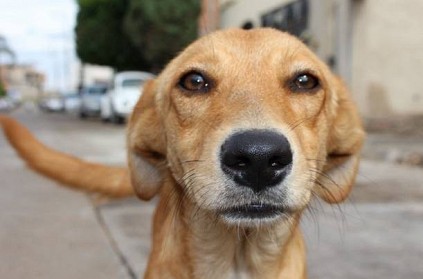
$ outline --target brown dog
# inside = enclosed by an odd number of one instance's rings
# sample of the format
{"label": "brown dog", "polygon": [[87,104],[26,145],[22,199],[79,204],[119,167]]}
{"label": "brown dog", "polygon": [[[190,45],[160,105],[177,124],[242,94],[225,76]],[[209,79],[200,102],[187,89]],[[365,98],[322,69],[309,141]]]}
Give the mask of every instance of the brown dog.
{"label": "brown dog", "polygon": [[298,227],[299,218],[314,194],[330,203],[339,203],[347,197],[355,180],[364,133],[355,108],[343,83],[301,42],[288,34],[270,29],[257,29],[248,31],[236,30],[221,31],[202,38],[192,44],[168,65],[156,79],[148,83],[130,119],[128,130],[128,156],[131,184],[125,170],[87,163],[52,150],[39,143],[22,127],[12,120],[2,116],[1,121],[9,139],[24,159],[37,171],[72,186],[116,196],[132,194],[131,183],[140,199],[148,200],[159,193],[160,199],[154,218],[153,246],[145,278],[306,278],[305,254],[303,240]]}

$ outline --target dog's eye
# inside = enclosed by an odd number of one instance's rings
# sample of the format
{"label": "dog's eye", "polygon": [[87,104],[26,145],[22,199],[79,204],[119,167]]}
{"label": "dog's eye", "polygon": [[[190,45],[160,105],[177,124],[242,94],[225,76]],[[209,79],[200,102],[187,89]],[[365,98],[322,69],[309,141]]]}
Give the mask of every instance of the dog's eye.
{"label": "dog's eye", "polygon": [[198,72],[194,71],[193,71],[186,74],[181,78],[179,82],[179,86],[183,89],[192,92],[207,92],[210,88],[210,83],[204,75]]}
{"label": "dog's eye", "polygon": [[319,86],[319,81],[316,77],[312,75],[307,73],[302,73],[304,74],[297,75],[293,81],[291,85],[292,90],[295,91],[300,92],[304,92],[311,91],[315,89]]}

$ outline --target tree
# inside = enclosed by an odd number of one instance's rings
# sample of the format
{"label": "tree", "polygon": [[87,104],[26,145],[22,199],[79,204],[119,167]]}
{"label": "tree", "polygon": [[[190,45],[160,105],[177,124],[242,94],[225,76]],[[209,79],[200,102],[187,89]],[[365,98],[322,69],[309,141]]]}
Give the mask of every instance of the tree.
{"label": "tree", "polygon": [[6,91],[0,79],[0,97],[2,97],[6,96]]}
{"label": "tree", "polygon": [[128,70],[148,70],[152,67],[148,61],[144,59],[142,52],[133,44],[123,29],[123,21],[129,4],[129,0],[78,0],[79,10],[77,17],[77,24],[75,29],[76,37],[76,48],[77,54],[83,63],[89,63],[114,67],[117,71]]}
{"label": "tree", "polygon": [[79,11],[77,16],[76,37],[77,53],[82,62],[110,66],[119,71],[124,70],[144,70],[156,72],[189,43],[197,37],[197,22],[200,11],[200,0],[194,0],[77,0],[79,7]]}
{"label": "tree", "polygon": [[145,58],[148,62],[152,63],[155,68],[160,68],[164,65],[187,45],[197,37],[198,31],[198,18],[200,14],[201,5],[199,0],[163,0],[159,1],[155,0],[131,0],[124,21],[125,30],[133,43],[142,51]]}

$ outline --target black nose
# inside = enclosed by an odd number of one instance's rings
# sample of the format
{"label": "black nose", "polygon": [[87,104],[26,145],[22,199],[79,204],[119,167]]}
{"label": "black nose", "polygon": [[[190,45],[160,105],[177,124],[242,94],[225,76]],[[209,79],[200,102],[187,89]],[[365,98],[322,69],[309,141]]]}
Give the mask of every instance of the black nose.
{"label": "black nose", "polygon": [[248,130],[233,135],[225,141],[221,148],[221,167],[224,172],[236,182],[240,185],[248,187],[257,192],[276,185],[282,181],[291,168],[292,162],[292,153],[289,143],[285,137],[281,134],[266,130]]}

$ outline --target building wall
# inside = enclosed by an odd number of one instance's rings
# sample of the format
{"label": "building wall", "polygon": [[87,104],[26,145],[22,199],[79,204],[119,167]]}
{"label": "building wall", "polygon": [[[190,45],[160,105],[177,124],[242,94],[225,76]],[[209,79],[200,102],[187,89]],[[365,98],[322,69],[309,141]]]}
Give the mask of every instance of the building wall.
{"label": "building wall", "polygon": [[111,67],[94,65],[90,64],[83,64],[83,67],[79,61],[72,65],[71,74],[69,78],[71,85],[69,88],[71,90],[77,90],[81,84],[83,86],[88,86],[96,84],[110,84],[113,78],[114,71]]}
{"label": "building wall", "polygon": [[42,93],[44,85],[45,80],[45,76],[41,73],[36,70],[30,65],[10,65],[8,66],[0,66],[1,68],[0,72],[2,76],[1,79],[5,86],[8,91],[15,91],[18,95],[24,99],[35,99]]}
{"label": "building wall", "polygon": [[[306,41],[311,49],[324,61],[330,65],[335,72],[339,74],[349,83],[351,79],[351,31],[349,9],[350,0],[308,0],[309,6],[308,31],[301,38]],[[295,0],[269,0],[265,1],[249,0],[226,0],[220,2],[221,6],[220,23],[220,28],[241,27],[250,22],[255,27],[261,27],[261,17],[265,14],[271,12],[288,4],[295,2]]]}
{"label": "building wall", "polygon": [[[309,42],[310,47],[339,74],[346,80],[363,116],[370,118],[390,117],[398,115],[410,116],[423,114],[423,80],[421,72],[423,61],[423,0],[310,0],[310,33]],[[295,0],[220,0],[220,28],[241,27],[247,22],[251,22],[254,27],[260,27],[261,23],[260,19],[263,14],[283,5],[293,2]]]}
{"label": "building wall", "polygon": [[360,108],[365,116],[374,117],[381,117],[385,116],[423,114],[423,76],[422,72],[423,62],[423,0],[408,0],[404,1],[392,0],[362,0],[354,2],[353,13],[353,76],[352,88],[355,93]]}

